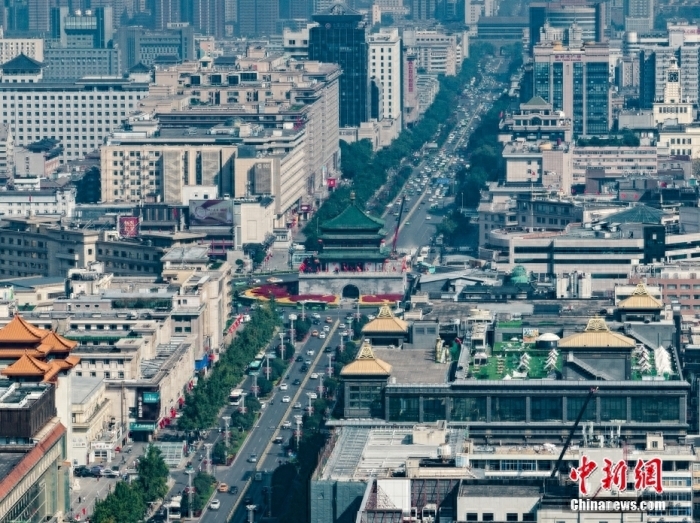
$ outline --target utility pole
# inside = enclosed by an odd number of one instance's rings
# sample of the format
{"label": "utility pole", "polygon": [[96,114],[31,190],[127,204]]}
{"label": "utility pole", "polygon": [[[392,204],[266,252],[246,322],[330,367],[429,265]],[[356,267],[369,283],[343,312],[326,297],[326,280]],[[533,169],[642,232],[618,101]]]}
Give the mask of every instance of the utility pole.
{"label": "utility pole", "polygon": [[313,409],[312,402],[311,393],[307,393],[308,401],[309,405],[308,406],[309,417],[310,416],[313,414]]}
{"label": "utility pole", "polygon": [[194,470],[190,468],[185,471],[188,476],[188,517],[190,520],[193,519],[193,496],[192,477],[193,473],[194,475]]}
{"label": "utility pole", "polygon": [[[333,373],[332,360],[332,354],[328,354],[328,373],[327,373],[329,377],[332,377]],[[341,339],[342,341],[342,336]],[[341,349],[342,351],[342,346]]]}
{"label": "utility pole", "polygon": [[288,317],[290,321],[290,342],[292,346],[295,353],[296,348],[295,341],[295,336],[294,323],[297,319],[297,315],[295,314],[289,314]]}
{"label": "utility pole", "polygon": [[344,348],[343,340],[344,338],[344,334],[341,333],[340,338],[340,351],[343,352]]}
{"label": "utility pole", "polygon": [[300,444],[301,431],[301,427],[302,421],[301,416],[296,416],[295,419],[297,428],[296,431],[296,445],[297,451],[298,451]]}
{"label": "utility pole", "polygon": [[257,378],[257,374],[254,374],[253,377],[253,390],[254,396],[257,400],[258,396],[258,391]]}
{"label": "utility pole", "polygon": [[246,412],[245,402],[245,398],[247,395],[247,393],[242,393],[241,398],[241,408],[240,406],[239,411],[241,414],[245,414]]}
{"label": "utility pole", "polygon": [[323,397],[324,390],[323,381],[324,374],[323,373],[319,373],[319,397]]}
{"label": "utility pole", "polygon": [[207,463],[207,473],[210,474],[212,473],[211,460],[211,454],[212,444],[210,443],[205,443],[204,445],[206,449]]}
{"label": "utility pole", "polygon": [[229,444],[229,440],[230,434],[229,429],[231,418],[230,416],[223,416],[222,418],[225,424],[225,429],[224,436],[226,449],[228,450]]}
{"label": "utility pole", "polygon": [[305,301],[301,301],[302,311],[301,315],[301,319],[304,320],[305,318]]}
{"label": "utility pole", "polygon": [[269,358],[269,354],[266,354],[266,377],[269,382],[270,377],[270,373]]}
{"label": "utility pole", "polygon": [[280,348],[282,360],[284,361],[284,352],[285,348],[284,343],[284,332],[280,332],[279,334],[280,338]]}

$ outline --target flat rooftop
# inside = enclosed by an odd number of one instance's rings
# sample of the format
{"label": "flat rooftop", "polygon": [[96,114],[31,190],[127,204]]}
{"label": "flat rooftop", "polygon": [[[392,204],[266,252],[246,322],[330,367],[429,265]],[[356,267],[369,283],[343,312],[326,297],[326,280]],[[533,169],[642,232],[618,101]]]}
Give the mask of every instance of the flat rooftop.
{"label": "flat rooftop", "polygon": [[104,381],[102,377],[77,377],[74,373],[71,376],[71,400],[72,404],[85,404],[94,393],[103,385]]}
{"label": "flat rooftop", "polygon": [[434,357],[435,353],[434,349],[408,349],[402,350],[374,348],[375,357],[389,363],[392,367],[391,377],[396,379],[396,383],[404,384],[421,383],[447,383],[450,366],[446,364],[441,364],[434,361]]}
{"label": "flat rooftop", "polygon": [[8,385],[4,384],[0,385],[0,410],[13,409],[25,409],[42,397],[45,393],[49,391],[52,385],[42,384],[30,384],[10,383],[8,379]]}
{"label": "flat rooftop", "polygon": [[[343,426],[338,431],[338,437],[326,463],[318,472],[320,480],[347,480],[362,481],[374,476],[379,477],[390,477],[393,471],[404,465],[409,458],[437,458],[439,444],[412,444],[413,428],[374,428],[351,426]],[[461,453],[464,441],[464,429],[447,429],[447,436],[454,455],[456,450]]]}

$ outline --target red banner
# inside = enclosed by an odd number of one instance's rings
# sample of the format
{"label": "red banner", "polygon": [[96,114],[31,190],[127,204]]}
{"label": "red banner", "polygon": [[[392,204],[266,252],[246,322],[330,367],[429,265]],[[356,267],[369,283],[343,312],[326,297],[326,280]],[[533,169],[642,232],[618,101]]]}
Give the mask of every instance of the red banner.
{"label": "red banner", "polygon": [[140,219],[139,217],[129,216],[119,216],[119,233],[121,237],[129,238],[138,236],[139,233]]}
{"label": "red banner", "polygon": [[328,178],[327,180],[327,184],[328,188],[335,188],[337,184],[337,179],[335,178]]}
{"label": "red banner", "polygon": [[233,334],[231,333],[235,332],[242,322],[243,318],[243,315],[238,315],[228,330],[228,334]]}

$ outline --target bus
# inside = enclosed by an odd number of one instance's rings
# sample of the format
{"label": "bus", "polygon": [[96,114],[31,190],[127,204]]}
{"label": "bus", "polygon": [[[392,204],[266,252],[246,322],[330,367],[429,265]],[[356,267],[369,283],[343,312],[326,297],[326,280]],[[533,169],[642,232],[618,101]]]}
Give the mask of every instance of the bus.
{"label": "bus", "polygon": [[232,406],[239,407],[241,403],[243,395],[243,389],[238,388],[236,389],[232,389],[229,396],[229,404]]}
{"label": "bus", "polygon": [[296,308],[300,310],[304,309],[305,310],[322,310],[320,311],[326,310],[327,306],[326,302],[321,301],[305,300],[303,307],[301,302],[296,302]]}
{"label": "bus", "polygon": [[249,364],[248,369],[248,374],[251,375],[259,375],[262,364],[262,360],[255,360]]}

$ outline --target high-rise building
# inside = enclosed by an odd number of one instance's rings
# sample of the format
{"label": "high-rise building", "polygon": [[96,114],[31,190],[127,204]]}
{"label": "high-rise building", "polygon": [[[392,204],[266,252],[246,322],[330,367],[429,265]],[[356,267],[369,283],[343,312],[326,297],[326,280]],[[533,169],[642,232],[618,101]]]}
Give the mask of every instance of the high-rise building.
{"label": "high-rise building", "polygon": [[654,27],[654,0],[624,0],[623,10],[624,16],[624,27],[626,32],[637,32],[642,33],[651,31]]}
{"label": "high-rise building", "polygon": [[605,44],[588,43],[579,47],[564,47],[558,42],[543,42],[534,47],[534,67],[533,82],[534,94],[553,106],[553,111],[561,111],[573,121],[573,136],[608,134],[612,123],[611,96],[609,81],[609,47]]}
{"label": "high-rise building", "polygon": [[177,61],[184,61],[196,58],[194,40],[194,32],[192,26],[185,25],[163,31],[146,31],[141,27],[121,27],[118,33],[118,40],[122,55],[121,61],[122,71],[126,72],[139,63],[143,64],[149,67],[154,64],[157,57],[164,56],[171,56]]}
{"label": "high-rise building", "polygon": [[388,28],[368,36],[369,50],[369,72],[370,78],[375,80],[381,89],[381,113],[384,118],[392,119],[398,122],[398,128],[401,128],[402,104],[402,76],[401,41],[397,28]]}
{"label": "high-rise building", "polygon": [[27,4],[28,30],[39,32],[47,32],[49,29],[49,0],[27,0],[26,4]]}
{"label": "high-rise building", "polygon": [[412,6],[411,15],[413,20],[430,20],[435,19],[436,13],[436,0],[412,0]]}
{"label": "high-rise building", "polygon": [[90,10],[70,12],[68,7],[51,8],[50,38],[46,40],[45,61],[46,67],[44,78],[51,81],[66,81],[71,82],[87,76],[117,76],[121,74],[120,57],[120,48],[112,45],[113,37],[113,11],[111,7],[100,7]]}
{"label": "high-rise building", "polygon": [[177,23],[182,21],[181,14],[181,0],[153,0],[154,29],[159,30],[163,30],[167,28],[168,24],[173,23]]}
{"label": "high-rise building", "polygon": [[530,51],[541,41],[542,31],[546,23],[554,29],[568,29],[574,22],[578,25],[582,32],[583,41],[590,42],[600,42],[604,41],[606,24],[605,17],[605,4],[597,1],[577,0],[558,0],[550,2],[534,2],[529,5],[529,35]]}
{"label": "high-rise building", "polygon": [[280,14],[279,9],[280,5],[279,0],[239,0],[238,5],[238,23],[240,36],[270,36],[278,33],[277,24]]}
{"label": "high-rise building", "polygon": [[197,33],[219,37],[223,37],[225,33],[225,4],[224,0],[192,0],[192,24]]}
{"label": "high-rise building", "polygon": [[366,39],[366,27],[361,14],[341,4],[336,4],[328,11],[314,15],[312,19],[320,25],[310,29],[309,60],[338,64],[343,72],[340,78],[340,127],[359,127],[360,123],[369,121],[370,107],[370,83],[368,73],[368,45]]}

